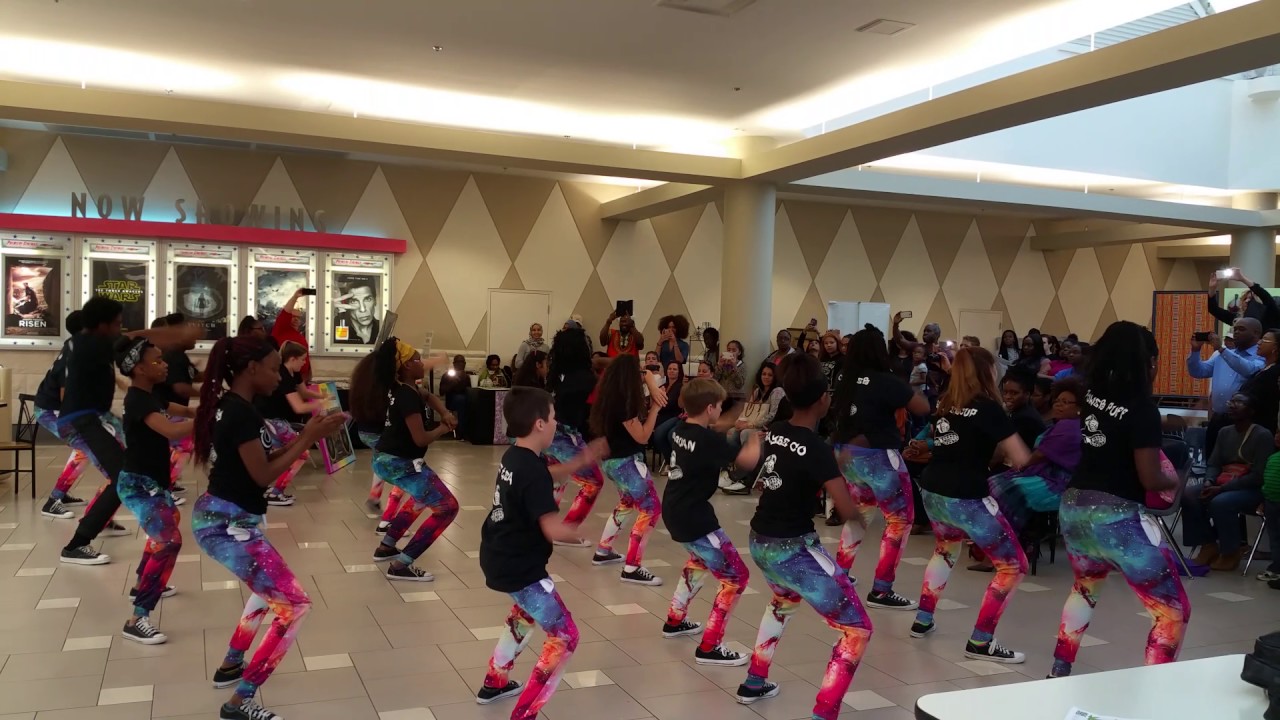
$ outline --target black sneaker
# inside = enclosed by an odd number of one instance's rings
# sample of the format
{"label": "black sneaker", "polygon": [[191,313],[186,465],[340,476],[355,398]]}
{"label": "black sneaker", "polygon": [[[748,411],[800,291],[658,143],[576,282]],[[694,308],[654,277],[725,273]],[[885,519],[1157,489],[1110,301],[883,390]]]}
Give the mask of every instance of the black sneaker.
{"label": "black sneaker", "polygon": [[697,635],[703,632],[702,624],[685,620],[676,625],[664,623],[662,630],[663,637],[668,638]]}
{"label": "black sneaker", "polygon": [[106,537],[120,537],[134,534],[128,528],[113,520],[109,520],[99,534]]}
{"label": "black sneaker", "polygon": [[176,483],[170,486],[170,494],[175,495],[181,494],[187,492],[187,488],[186,487]]}
{"label": "black sneaker", "polygon": [[186,501],[186,497],[172,497],[172,500],[175,506],[182,506]]}
{"label": "black sneaker", "polygon": [[220,709],[220,720],[284,720],[283,717],[261,706],[251,698],[245,698],[239,706],[224,704]]}
{"label": "black sneaker", "polygon": [[401,552],[398,548],[380,543],[372,554],[372,558],[375,563],[382,562],[387,562],[393,560],[399,556]]}
{"label": "black sneaker", "polygon": [[986,660],[993,662],[1009,664],[1020,664],[1025,662],[1025,654],[1004,648],[993,638],[991,641],[982,645],[975,644],[972,640],[967,642],[964,654],[971,659]]}
{"label": "black sneaker", "polygon": [[910,635],[914,638],[922,638],[931,633],[936,629],[936,623],[925,624],[917,621],[912,624],[910,631]]}
{"label": "black sneaker", "polygon": [[[177,591],[175,587],[167,584],[160,596],[162,598],[168,598],[177,594]],[[129,590],[128,596],[132,600],[136,598],[138,591],[136,587],[134,587]]]}
{"label": "black sneaker", "polygon": [[620,562],[623,560],[622,556],[614,552],[610,551],[603,553],[596,551],[592,558],[592,564],[596,566],[601,566]]}
{"label": "black sneaker", "polygon": [[662,585],[662,579],[654,575],[644,567],[639,567],[629,571],[624,569],[620,576],[621,581],[625,583],[631,583],[652,586],[658,586]]}
{"label": "black sneaker", "polygon": [[484,685],[477,694],[475,700],[477,704],[486,705],[499,700],[520,694],[522,687],[517,681],[509,681],[504,688],[490,688]]}
{"label": "black sneaker", "polygon": [[765,681],[763,685],[759,688],[750,688],[745,683],[740,685],[735,694],[737,701],[741,704],[748,705],[760,700],[776,696],[779,692],[780,688],[776,683]]}
{"label": "black sneaker", "polygon": [[164,644],[167,640],[167,636],[151,625],[148,617],[141,617],[136,619],[132,625],[126,624],[122,631],[122,635],[125,639],[145,645],[153,645]]}
{"label": "black sneaker", "polygon": [[269,506],[292,506],[295,502],[295,498],[291,495],[284,493],[278,493],[274,491],[268,491],[264,496]]}
{"label": "black sneaker", "polygon": [[384,576],[391,580],[407,581],[414,582],[430,582],[434,580],[434,576],[430,573],[420,569],[412,565],[397,567],[388,567],[384,572]]}
{"label": "black sneaker", "polygon": [[716,647],[709,651],[704,651],[699,648],[695,650],[695,664],[705,665],[726,666],[732,667],[746,665],[750,658],[742,653],[727,649],[722,645]]}
{"label": "black sneaker", "polygon": [[74,513],[65,507],[64,503],[52,498],[48,498],[42,507],[41,512],[42,516],[58,519],[70,519],[74,517]]}
{"label": "black sneaker", "polygon": [[230,687],[239,683],[242,678],[246,665],[242,662],[231,669],[224,669],[220,666],[215,672],[212,681],[213,687],[217,689],[224,689]]}
{"label": "black sneaker", "polygon": [[64,563],[80,565],[102,565],[110,563],[111,559],[109,555],[97,552],[92,546],[85,545],[80,547],[69,549],[65,548],[61,551],[59,560]]}
{"label": "black sneaker", "polygon": [[370,512],[380,513],[382,509],[380,504],[380,500],[376,500],[372,498],[367,498],[365,502],[366,507]]}
{"label": "black sneaker", "polygon": [[391,523],[388,521],[380,521],[377,525],[375,529],[375,534],[379,536],[384,536],[390,528]]}
{"label": "black sneaker", "polygon": [[73,496],[69,494],[67,494],[62,497],[60,501],[64,506],[68,507],[85,505],[87,503],[84,499]]}
{"label": "black sneaker", "polygon": [[913,600],[908,599],[892,591],[884,592],[879,592],[871,591],[866,597],[866,604],[870,606],[883,609],[904,610],[914,610],[918,608],[918,602]]}

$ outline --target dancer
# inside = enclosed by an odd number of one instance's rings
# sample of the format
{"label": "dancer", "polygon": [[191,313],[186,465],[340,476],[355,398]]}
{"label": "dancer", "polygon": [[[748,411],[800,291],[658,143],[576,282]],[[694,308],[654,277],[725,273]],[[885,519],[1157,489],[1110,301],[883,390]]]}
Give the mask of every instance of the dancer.
{"label": "dancer", "polygon": [[[702,633],[703,637],[694,654],[695,663],[705,665],[740,666],[747,662],[746,656],[721,645],[730,614],[748,585],[748,571],[738,552],[721,526],[709,499],[718,491],[717,480],[720,469],[732,463],[741,468],[755,468],[760,456],[760,435],[753,435],[742,448],[732,447],[722,435],[710,428],[719,418],[726,391],[713,379],[694,379],[681,391],[680,400],[689,416],[672,431],[668,479],[663,498],[664,518],[673,540],[681,544],[691,555],[678,582],[662,631],[664,637],[671,638]],[[687,620],[688,607],[709,573],[719,581],[720,586],[704,633],[702,624]]]}
{"label": "dancer", "polygon": [[[293,443],[273,451],[267,425],[251,403],[255,395],[270,395],[280,381],[280,355],[263,339],[247,336],[220,339],[211,350],[195,425],[195,460],[208,468],[208,489],[193,505],[192,532],[201,550],[239,578],[254,593],[247,603],[224,660],[212,677],[214,688],[237,687],[220,709],[220,720],[283,720],[280,716],[260,706],[253,697],[287,653],[312,602],[303,587],[265,535],[261,526],[267,507],[263,491],[312,444],[343,425],[345,415],[312,416]],[[269,610],[276,617],[247,667],[243,659]]]}
{"label": "dancer", "polygon": [[[194,418],[194,411],[190,409],[190,400],[200,396],[195,384],[201,381],[203,375],[186,353],[195,347],[195,341],[191,340],[182,346],[161,355],[168,367],[168,373],[163,382],[155,385],[153,391],[161,405],[176,422]],[[188,434],[170,443],[170,493],[176,496],[186,492],[186,488],[179,483],[182,472],[192,453],[192,436]],[[187,323],[183,313],[173,313],[155,321],[152,327],[178,327]],[[183,498],[174,498],[178,505],[183,504]]]}
{"label": "dancer", "polygon": [[[481,529],[480,563],[489,589],[510,594],[515,602],[505,623],[507,631],[499,639],[475,702],[484,705],[520,693],[511,720],[533,720],[554,692],[579,641],[579,632],[546,570],[554,540],[570,541],[578,535],[576,526],[558,520],[558,505],[553,494],[554,480],[539,455],[547,450],[555,438],[557,421],[551,398],[544,390],[517,386],[504,398],[503,411],[509,433],[516,443],[505,452],[498,470],[493,506]],[[548,635],[541,654],[525,687],[508,678],[518,656],[529,641],[535,623]],[[595,462],[594,449],[586,451],[579,462]]]}
{"label": "dancer", "polygon": [[[71,340],[82,331],[81,311],[77,310],[68,314],[65,320],[66,329],[71,338],[65,341],[62,348],[39,385],[34,398],[35,419],[42,429],[59,439],[57,420],[62,403],[67,358]],[[59,519],[72,519],[75,513],[66,508],[85,504],[84,500],[69,494],[71,487],[79,480],[88,461],[83,452],[73,448],[70,455],[51,492],[41,509],[41,514],[47,517]]]}
{"label": "dancer", "polygon": [[[851,495],[864,517],[873,507],[880,507],[886,520],[873,587],[866,597],[866,605],[886,609],[913,610],[919,604],[894,592],[893,585],[902,551],[915,518],[912,481],[899,449],[902,445],[902,431],[898,428],[897,414],[904,409],[914,415],[927,415],[930,409],[928,399],[894,374],[884,336],[871,325],[853,334],[835,395],[836,429],[832,437],[836,455]],[[837,562],[846,573],[850,571],[867,529],[860,518],[844,523],[836,556]]]}
{"label": "dancer", "polygon": [[[372,387],[351,389],[353,397],[358,393],[368,393],[385,403],[385,427],[378,441],[373,460],[375,472],[387,482],[405,491],[411,497],[404,500],[373,555],[373,560],[378,563],[389,562],[383,574],[393,580],[428,582],[434,580],[434,576],[413,564],[452,522],[458,513],[458,504],[453,494],[435,472],[425,463],[424,454],[431,443],[452,429],[447,422],[442,422],[433,430],[427,430],[424,399],[415,384],[425,376],[428,368],[447,365],[447,356],[441,355],[426,360],[411,346],[393,337],[386,340],[376,352]],[[428,508],[431,514],[402,550],[397,547],[399,541],[422,512]]]}
{"label": "dancer", "polygon": [[1164,543],[1155,522],[1142,512],[1146,493],[1176,489],[1177,479],[1161,472],[1161,416],[1150,391],[1156,374],[1157,344],[1152,332],[1132,322],[1120,321],[1110,325],[1090,351],[1086,373],[1088,390],[1084,396],[1081,461],[1062,498],[1058,517],[1076,581],[1064,606],[1050,678],[1069,675],[1098,599],[1101,583],[1112,570],[1121,573],[1155,621],[1147,640],[1145,663],[1149,665],[1176,661],[1191,612],[1172,551]]}
{"label": "dancer", "polygon": [[[381,499],[384,480],[370,463],[372,478],[370,492],[366,500],[366,506],[372,511],[382,513],[374,533],[380,536],[385,534],[399,509],[404,493],[399,487],[391,485],[386,508],[381,508]],[[366,414],[364,410],[368,404],[360,402],[360,398],[353,398],[352,407],[352,415],[355,420],[359,440],[369,449],[376,451],[377,442],[385,425],[385,409],[379,414],[375,408]],[[373,380],[373,370],[376,353],[370,352],[359,361],[352,372],[349,387],[371,387]]]}
{"label": "dancer", "polygon": [[820,543],[813,526],[813,499],[822,490],[829,494],[842,518],[853,519],[857,512],[830,446],[814,431],[818,421],[828,413],[830,401],[820,363],[809,355],[797,355],[786,367],[781,381],[794,412],[790,419],[771,425],[762,441],[762,460],[758,477],[764,489],[751,522],[750,553],[774,593],[761,621],[747,677],[735,692],[739,703],[748,704],[777,695],[780,686],[767,680],[773,656],[788,621],[802,601],[809,603],[840,636],[834,647],[812,713],[814,718],[834,720],[872,633],[872,625],[847,574],[843,573]]}
{"label": "dancer", "polygon": [[[281,359],[280,372],[280,382],[270,395],[257,398],[254,403],[266,422],[272,438],[273,449],[284,447],[294,440],[305,416],[322,410],[324,406],[322,400],[324,396],[308,388],[302,381],[301,369],[307,360],[307,347],[292,341],[285,341],[279,351]],[[309,457],[309,452],[305,452],[279,476],[266,494],[267,504],[274,506],[291,506],[296,499],[285,491]]]}
{"label": "dancer", "polygon": [[126,443],[124,466],[117,483],[117,492],[123,505],[138,518],[147,540],[138,569],[138,582],[129,593],[134,603],[133,616],[125,623],[122,634],[125,639],[148,645],[165,643],[168,638],[150,622],[150,615],[162,597],[170,597],[177,591],[168,584],[182,544],[177,504],[170,490],[172,476],[167,457],[171,442],[191,437],[193,425],[189,420],[172,420],[153,389],[167,377],[168,369],[159,349],[143,339],[133,339],[122,348],[117,360],[119,371],[133,383],[124,397],[124,423]]}
{"label": "dancer", "polygon": [[[593,370],[587,335],[581,327],[559,330],[553,339],[549,356],[548,390],[553,393],[557,419],[554,439],[544,453],[548,466],[567,463],[584,452],[586,448],[583,431],[588,431],[591,408],[588,400],[597,384],[597,378]],[[565,524],[577,527],[588,517],[603,485],[604,479],[599,462],[587,464],[568,477],[580,488],[565,517]],[[558,545],[590,547],[592,542],[579,536],[569,541],[552,541]],[[558,507],[568,487],[567,478],[559,481],[554,490],[556,502]]]}
{"label": "dancer", "polygon": [[[110,410],[115,392],[114,343],[121,334],[123,307],[118,301],[95,295],[82,308],[83,331],[67,342],[66,374],[63,399],[56,426],[56,435],[74,449],[81,450],[106,478],[107,482],[87,508],[73,536],[60,553],[60,561],[68,564],[95,565],[110,563],[110,556],[99,552],[89,544],[109,526],[112,534],[128,533],[111,519],[120,505],[116,484],[124,462],[124,431],[119,419]],[[126,338],[141,337],[164,349],[180,346],[199,334],[193,327],[147,329],[125,333]]]}
{"label": "dancer", "polygon": [[[598,388],[598,396],[591,410],[590,423],[593,434],[607,439],[610,457],[602,462],[603,473],[615,484],[620,496],[619,503],[608,520],[592,560],[593,565],[599,566],[623,561],[623,557],[612,551],[613,544],[623,525],[634,512],[639,511],[631,532],[629,547],[620,579],[624,582],[653,586],[661,585],[663,581],[641,565],[647,537],[659,519],[661,507],[651,474],[643,459],[643,450],[654,429],[658,409],[666,404],[667,398],[658,381],[658,374],[646,370],[642,372],[636,355],[617,355],[605,371]],[[652,404],[646,412],[643,390],[647,386]]]}
{"label": "dancer", "polygon": [[949,577],[965,535],[992,561],[996,572],[986,591],[975,626],[964,652],[967,657],[1003,663],[1023,663],[1025,654],[1006,649],[995,640],[994,631],[1011,595],[1027,572],[1028,561],[1015,533],[987,492],[988,467],[997,448],[1007,466],[1022,469],[1030,456],[1002,405],[995,386],[996,364],[992,354],[983,348],[962,348],[956,353],[949,386],[939,399],[933,426],[933,457],[920,480],[921,496],[936,537],[935,551],[925,571],[918,613],[909,633],[918,639],[936,630],[934,612]]}

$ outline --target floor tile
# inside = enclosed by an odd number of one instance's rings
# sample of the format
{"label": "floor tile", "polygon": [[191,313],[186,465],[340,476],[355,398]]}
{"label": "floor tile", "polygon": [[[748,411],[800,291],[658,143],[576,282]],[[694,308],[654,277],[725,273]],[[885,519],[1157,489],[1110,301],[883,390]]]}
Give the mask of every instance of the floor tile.
{"label": "floor tile", "polygon": [[110,648],[112,644],[112,636],[89,636],[91,637],[69,638],[64,642],[63,648],[63,652]]}
{"label": "floor tile", "polygon": [[425,591],[421,592],[403,592],[399,594],[401,598],[405,603],[414,602],[438,601],[439,597],[437,593],[432,591]]}
{"label": "floor tile", "polygon": [[350,657],[347,653],[340,653],[336,654],[313,656],[303,658],[307,671],[326,670],[347,667],[353,667],[353,663]]}
{"label": "floor tile", "polygon": [[430,709],[423,707],[377,713],[381,720],[438,720]]}
{"label": "floor tile", "polygon": [[1242,602],[1255,599],[1253,597],[1230,592],[1216,592],[1214,593],[1209,593],[1208,596],[1229,602]]}
{"label": "floor tile", "polygon": [[857,711],[871,710],[888,707],[893,707],[895,704],[882,696],[873,691],[867,690],[850,692],[844,694],[843,703]]}
{"label": "floor tile", "polygon": [[503,636],[508,632],[506,626],[488,626],[490,627],[470,628],[470,630],[477,640],[493,640]]}
{"label": "floor tile", "polygon": [[970,660],[955,663],[979,676],[995,675],[1015,672],[1011,666],[986,660]]}
{"label": "floor tile", "polygon": [[80,598],[75,597],[69,598],[60,598],[41,600],[36,606],[36,610],[47,610],[78,607],[80,603]]}
{"label": "floor tile", "polygon": [[128,703],[151,702],[153,691],[153,685],[141,685],[112,688],[105,688],[100,691],[98,705],[115,705]]}
{"label": "floor tile", "polygon": [[565,684],[572,688],[577,689],[602,686],[615,684],[613,680],[604,672],[599,670],[588,670],[584,671],[565,673],[563,677]]}
{"label": "floor tile", "polygon": [[613,614],[619,616],[645,614],[649,612],[643,607],[633,603],[609,605],[605,607]]}

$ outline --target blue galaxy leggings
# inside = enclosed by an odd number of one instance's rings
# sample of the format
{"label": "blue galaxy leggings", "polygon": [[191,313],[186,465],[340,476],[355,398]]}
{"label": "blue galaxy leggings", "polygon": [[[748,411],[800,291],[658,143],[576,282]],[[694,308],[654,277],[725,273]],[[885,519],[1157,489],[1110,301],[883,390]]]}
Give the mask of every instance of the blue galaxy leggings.
{"label": "blue galaxy leggings", "polygon": [[[838,460],[852,497],[864,515],[872,508],[880,508],[885,518],[885,530],[881,540],[879,557],[872,591],[879,593],[892,591],[900,558],[915,517],[912,483],[905,463],[897,450],[866,448],[850,444],[835,447]],[[847,571],[852,567],[858,550],[866,532],[866,527],[855,519],[844,523],[836,556],[838,564]]]}
{"label": "blue galaxy leggings", "polygon": [[579,644],[579,631],[550,579],[545,578],[511,594],[514,604],[505,623],[507,631],[500,637],[490,660],[484,684],[488,688],[500,689],[507,686],[509,673],[518,656],[528,643],[535,623],[542,628],[547,636],[540,656],[510,716],[514,720],[533,720],[554,692],[569,660]]}
{"label": "blue galaxy leggings", "polygon": [[430,509],[430,515],[422,524],[395,560],[409,566],[428,549],[458,515],[459,504],[447,486],[421,458],[409,459],[375,451],[372,464],[374,473],[388,483],[403,490],[411,499],[404,499],[380,544],[395,548],[399,541],[424,510]]}
{"label": "blue galaxy leggings", "polygon": [[148,539],[137,572],[138,576],[134,615],[147,617],[158,603],[174,569],[182,543],[179,511],[168,489],[163,487],[153,479],[144,475],[122,471],[117,482],[117,492],[123,506],[136,516]]}

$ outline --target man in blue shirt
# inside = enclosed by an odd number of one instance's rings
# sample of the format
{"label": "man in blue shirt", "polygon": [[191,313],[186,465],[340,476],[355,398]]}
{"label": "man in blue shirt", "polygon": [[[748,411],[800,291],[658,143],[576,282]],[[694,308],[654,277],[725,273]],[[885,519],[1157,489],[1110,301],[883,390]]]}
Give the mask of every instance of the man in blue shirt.
{"label": "man in blue shirt", "polygon": [[1265,361],[1258,355],[1256,344],[1262,333],[1261,323],[1255,318],[1237,318],[1233,326],[1234,349],[1224,347],[1220,338],[1211,332],[1208,343],[1218,352],[1207,361],[1201,360],[1200,353],[1204,343],[1193,339],[1190,353],[1186,360],[1187,370],[1192,377],[1202,379],[1211,378],[1210,397],[1211,416],[1206,430],[1205,457],[1211,455],[1219,430],[1231,423],[1226,413],[1227,405],[1231,398],[1248,378],[1262,370]]}

